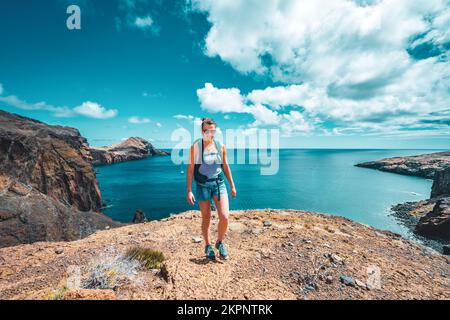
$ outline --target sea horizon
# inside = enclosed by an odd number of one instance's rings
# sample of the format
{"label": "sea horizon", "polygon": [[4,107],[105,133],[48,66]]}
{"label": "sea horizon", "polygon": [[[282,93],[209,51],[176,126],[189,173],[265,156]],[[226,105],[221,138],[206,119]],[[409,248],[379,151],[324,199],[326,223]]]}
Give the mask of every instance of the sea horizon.
{"label": "sea horizon", "polygon": [[[313,148],[286,148],[279,151],[279,172],[272,176],[260,176],[258,164],[235,164],[231,166],[238,193],[237,199],[230,200],[230,210],[261,209],[267,208],[278,209],[297,209],[345,217],[370,226],[398,233],[409,238],[414,238],[409,229],[392,216],[391,207],[395,204],[429,198],[432,180],[423,178],[379,171],[355,166],[358,163],[396,156],[406,156],[418,154],[425,150],[437,152],[445,149],[335,149]],[[97,176],[105,204],[104,213],[114,219],[123,222],[130,222],[136,210],[142,210],[150,220],[157,220],[189,210],[198,210],[198,205],[190,206],[185,201],[185,179],[186,166],[173,164],[169,156],[158,156],[139,160],[105,166],[96,166]]]}

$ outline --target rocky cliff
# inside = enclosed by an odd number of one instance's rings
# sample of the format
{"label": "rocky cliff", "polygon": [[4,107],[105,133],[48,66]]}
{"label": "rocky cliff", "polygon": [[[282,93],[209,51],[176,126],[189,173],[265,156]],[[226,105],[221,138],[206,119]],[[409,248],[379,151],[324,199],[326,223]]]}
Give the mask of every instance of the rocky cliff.
{"label": "rocky cliff", "polygon": [[[251,210],[247,211],[232,211],[226,241],[230,256],[228,260],[209,261],[204,258],[203,245],[200,234],[201,219],[199,211],[191,211],[165,219],[100,231],[84,239],[73,242],[57,243],[44,242],[0,249],[0,299],[260,299],[450,299],[450,290],[448,286],[450,259],[395,234],[378,230],[354,222],[345,218],[295,210]],[[165,257],[164,264],[154,270],[137,266],[132,258],[124,259],[129,248],[136,246],[160,251]],[[217,216],[213,215],[212,222],[214,235],[217,227]]]}
{"label": "rocky cliff", "polygon": [[97,210],[101,208],[101,195],[94,170],[91,164],[92,159],[86,139],[82,137],[77,129],[59,126],[51,126],[41,122],[0,110],[0,173],[16,179],[46,195],[82,211]]}
{"label": "rocky cliff", "polygon": [[431,239],[443,241],[443,244],[450,242],[450,151],[412,156],[388,158],[377,161],[373,161],[359,164],[356,166],[378,169],[378,170],[423,177],[433,179],[433,183],[430,198],[425,200],[397,205],[393,207],[394,215],[398,217],[416,233]]}
{"label": "rocky cliff", "polygon": [[450,152],[440,152],[436,153],[426,154],[411,156],[389,158],[357,164],[356,166],[375,169],[382,171],[390,172],[407,175],[417,176],[432,179],[437,171],[450,167]]}
{"label": "rocky cliff", "polygon": [[121,225],[102,214],[94,212],[101,207],[101,196],[95,173],[92,166],[89,148],[85,138],[74,128],[48,125],[44,123],[0,110],[0,247],[42,241],[74,240],[89,235],[96,230]]}
{"label": "rocky cliff", "polygon": [[88,211],[80,211],[73,207],[70,207],[40,192],[33,188],[5,175],[0,175],[0,247],[13,246],[24,243],[32,243],[38,241],[69,241],[79,239],[94,233],[97,230],[121,225],[100,213]]}
{"label": "rocky cliff", "polygon": [[450,198],[450,166],[449,168],[442,170],[437,171],[434,178],[432,187],[431,196],[432,198],[442,196],[449,196]]}
{"label": "rocky cliff", "polygon": [[152,156],[157,156],[170,155],[167,152],[154,148],[153,145],[144,139],[137,137],[131,137],[122,142],[121,143],[105,147],[92,147],[90,149],[93,159],[93,164],[97,165],[102,164],[109,164],[133,160],[137,160]]}
{"label": "rocky cliff", "polygon": [[450,167],[436,172],[433,181],[431,195],[431,199],[427,200],[430,203],[434,203],[433,209],[428,211],[423,215],[420,218],[415,229],[418,234],[434,238],[443,239],[450,243]]}
{"label": "rocky cliff", "polygon": [[432,210],[423,215],[418,222],[416,228],[416,232],[421,235],[428,236],[434,238],[440,238],[450,240],[450,197],[445,197],[438,200],[437,201]]}

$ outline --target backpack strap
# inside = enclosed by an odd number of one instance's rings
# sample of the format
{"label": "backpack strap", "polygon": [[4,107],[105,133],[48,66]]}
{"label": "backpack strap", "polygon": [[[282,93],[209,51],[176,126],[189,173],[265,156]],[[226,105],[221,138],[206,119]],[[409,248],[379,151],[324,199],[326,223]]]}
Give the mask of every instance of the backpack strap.
{"label": "backpack strap", "polygon": [[196,165],[200,165],[204,161],[203,154],[203,150],[204,148],[203,143],[203,139],[199,139],[194,142],[194,152],[197,151],[194,158],[194,162]]}
{"label": "backpack strap", "polygon": [[217,151],[218,152],[220,156],[221,162],[222,168],[223,166],[223,160],[222,147],[222,143],[219,141],[215,139],[214,140]]}

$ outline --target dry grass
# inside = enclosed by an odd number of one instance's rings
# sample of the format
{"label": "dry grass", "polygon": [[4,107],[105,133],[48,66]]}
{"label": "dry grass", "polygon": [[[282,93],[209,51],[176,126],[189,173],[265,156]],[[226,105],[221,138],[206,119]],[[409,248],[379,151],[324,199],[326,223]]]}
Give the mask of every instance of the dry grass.
{"label": "dry grass", "polygon": [[160,269],[165,258],[162,252],[160,251],[136,246],[131,248],[126,251],[125,257],[131,260],[135,260],[139,262],[144,268],[149,269]]}

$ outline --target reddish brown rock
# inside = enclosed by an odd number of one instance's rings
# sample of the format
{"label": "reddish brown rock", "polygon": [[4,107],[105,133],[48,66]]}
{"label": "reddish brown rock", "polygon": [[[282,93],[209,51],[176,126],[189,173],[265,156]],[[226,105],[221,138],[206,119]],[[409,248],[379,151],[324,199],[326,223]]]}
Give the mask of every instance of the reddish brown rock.
{"label": "reddish brown rock", "polygon": [[0,110],[0,173],[18,180],[28,188],[32,187],[42,193],[82,211],[97,210],[101,209],[101,194],[91,162],[92,159],[86,139],[82,137],[77,129],[59,126],[51,126],[38,121]]}
{"label": "reddish brown rock", "polygon": [[0,110],[0,247],[43,241],[77,240],[91,234],[97,230],[121,225],[97,211],[101,206],[101,196],[92,163],[88,144],[76,129],[58,126],[51,126],[35,120],[9,113]]}
{"label": "reddish brown rock", "polygon": [[427,214],[420,219],[416,227],[416,232],[422,235],[440,239],[450,240],[450,197],[446,197],[438,200],[433,209],[433,211]]}
{"label": "reddish brown rock", "polygon": [[[80,239],[89,235],[98,230],[120,226],[121,224],[100,213],[89,211],[79,211],[43,194],[35,189],[27,189],[27,187],[19,182],[9,178],[11,182],[8,187],[0,188],[0,247],[14,246],[23,243],[31,243],[39,241],[68,241]],[[0,175],[0,180],[6,180],[5,177]]]}
{"label": "reddish brown rock", "polygon": [[431,195],[432,199],[433,197],[444,196],[450,196],[450,166],[449,168],[442,170],[437,171],[434,178],[432,188]]}

